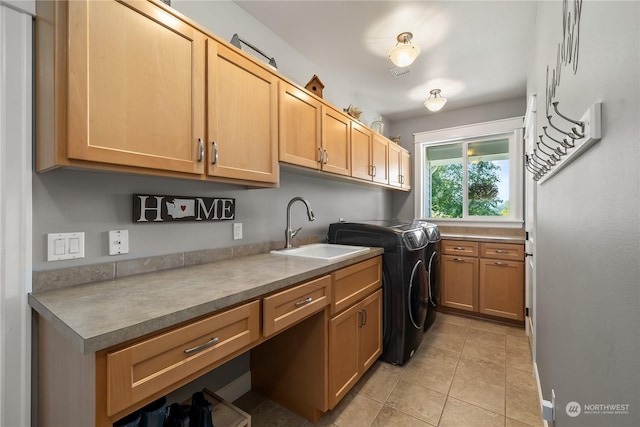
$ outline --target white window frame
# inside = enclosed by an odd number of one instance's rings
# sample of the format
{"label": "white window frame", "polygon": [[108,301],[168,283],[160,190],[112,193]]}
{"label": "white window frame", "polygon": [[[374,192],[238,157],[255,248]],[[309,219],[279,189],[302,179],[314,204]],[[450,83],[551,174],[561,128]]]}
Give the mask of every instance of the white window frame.
{"label": "white window frame", "polygon": [[[424,219],[441,225],[464,226],[521,228],[523,224],[523,212],[524,200],[522,151],[523,147],[523,116],[474,124],[437,130],[418,133],[414,134],[414,166],[416,173],[414,200],[414,217]],[[509,137],[510,213],[509,217],[468,217],[451,219],[431,218],[423,212],[425,191],[424,173],[425,161],[425,147],[465,141],[471,142],[472,139],[483,139],[498,135]],[[467,164],[467,154],[463,151],[463,163]],[[464,198],[466,204],[466,194]]]}

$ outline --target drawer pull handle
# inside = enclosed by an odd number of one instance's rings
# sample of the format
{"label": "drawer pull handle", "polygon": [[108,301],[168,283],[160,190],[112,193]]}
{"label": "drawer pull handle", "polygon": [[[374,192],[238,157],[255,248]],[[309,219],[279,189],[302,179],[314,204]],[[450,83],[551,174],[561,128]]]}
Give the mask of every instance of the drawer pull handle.
{"label": "drawer pull handle", "polygon": [[199,352],[205,349],[214,345],[219,341],[219,337],[215,337],[213,338],[207,342],[194,347],[189,349],[184,349],[184,354],[188,354],[187,355]]}
{"label": "drawer pull handle", "polygon": [[464,248],[462,247],[453,247],[454,250],[464,250]]}
{"label": "drawer pull handle", "polygon": [[307,297],[307,298],[301,301],[295,303],[295,306],[299,307],[300,306],[306,305],[312,302],[313,300],[313,298],[311,297]]}
{"label": "drawer pull handle", "polygon": [[495,253],[500,254],[507,254],[510,252],[507,250],[495,250]]}
{"label": "drawer pull handle", "polygon": [[499,266],[506,266],[509,264],[502,262],[495,262],[494,265]]}
{"label": "drawer pull handle", "polygon": [[457,262],[463,262],[466,261],[462,258],[454,258],[453,260]]}

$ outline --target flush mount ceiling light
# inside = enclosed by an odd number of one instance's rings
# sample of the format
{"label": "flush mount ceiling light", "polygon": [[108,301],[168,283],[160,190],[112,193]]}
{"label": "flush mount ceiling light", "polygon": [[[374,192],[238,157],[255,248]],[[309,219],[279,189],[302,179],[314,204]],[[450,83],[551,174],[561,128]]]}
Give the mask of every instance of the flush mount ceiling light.
{"label": "flush mount ceiling light", "polygon": [[427,109],[433,112],[437,112],[443,108],[447,101],[448,100],[440,95],[441,89],[434,89],[430,91],[430,97],[426,100],[424,104]]}
{"label": "flush mount ceiling light", "polygon": [[399,67],[405,67],[413,63],[420,52],[420,48],[418,46],[410,43],[414,35],[410,32],[402,32],[397,37],[398,42],[395,47],[390,50],[388,56],[395,65]]}

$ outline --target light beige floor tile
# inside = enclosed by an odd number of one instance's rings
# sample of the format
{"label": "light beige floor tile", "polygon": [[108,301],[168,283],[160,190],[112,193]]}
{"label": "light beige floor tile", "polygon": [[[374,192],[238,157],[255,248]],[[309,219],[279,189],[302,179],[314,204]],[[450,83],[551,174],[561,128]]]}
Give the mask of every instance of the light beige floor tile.
{"label": "light beige floor tile", "polygon": [[520,422],[520,421],[512,419],[513,418],[506,417],[506,427],[543,427],[542,420],[540,425],[532,425]]}
{"label": "light beige floor tile", "polygon": [[507,330],[507,326],[499,323],[489,321],[473,319],[470,324],[468,328],[487,331],[503,335],[505,335]]}
{"label": "light beige floor tile", "polygon": [[428,332],[429,333],[439,333],[466,336],[467,332],[468,332],[469,328],[463,325],[453,323],[443,322],[436,322]]}
{"label": "light beige floor tile", "polygon": [[404,413],[396,409],[386,405],[384,405],[371,427],[431,427],[433,425]]}
{"label": "light beige floor tile", "polygon": [[506,371],[506,383],[507,389],[512,389],[527,392],[538,393],[536,378],[531,370],[526,371],[514,368],[511,366],[507,366]]}
{"label": "light beige floor tile", "polygon": [[522,337],[526,338],[527,337],[525,328],[524,327],[516,326],[506,326],[506,334],[518,337]]}
{"label": "light beige floor tile", "polygon": [[361,395],[352,393],[347,395],[334,409],[326,414],[321,421],[327,425],[334,424],[341,427],[367,427],[371,425],[382,408],[382,404],[374,400]]}
{"label": "light beige floor tile", "polygon": [[503,345],[489,342],[485,342],[478,340],[467,340],[464,345],[461,356],[473,356],[495,362],[501,363],[505,362],[506,353]]}
{"label": "light beige floor tile", "polygon": [[455,375],[449,394],[452,397],[480,407],[499,414],[505,415],[505,388],[501,386],[490,383],[474,378],[467,378],[459,375]]}
{"label": "light beige floor tile", "polygon": [[529,350],[515,349],[508,349],[506,352],[506,360],[507,366],[525,371],[532,371],[533,367],[532,358],[531,354]]}
{"label": "light beige floor tile", "polygon": [[515,420],[534,426],[538,426],[542,424],[539,403],[536,394],[530,391],[524,391],[509,389],[506,394],[506,415]]}
{"label": "light beige floor tile", "polygon": [[528,338],[525,334],[524,336],[506,335],[506,348],[509,350],[517,350],[530,351],[530,347]]}
{"label": "light beige floor tile", "polygon": [[496,362],[470,355],[463,355],[458,362],[456,372],[456,376],[458,375],[470,378],[475,378],[504,387],[505,385],[505,364],[501,362]]}
{"label": "light beige floor tile", "polygon": [[446,400],[446,395],[404,380],[400,380],[391,394],[386,404],[409,415],[434,425],[437,425],[439,419]]}
{"label": "light beige floor tile", "polygon": [[306,422],[306,420],[298,415],[286,409],[270,400],[267,400],[255,410],[251,414],[251,421],[253,427],[299,426],[303,426]]}
{"label": "light beige floor tile", "polygon": [[440,422],[437,427],[503,427],[505,422],[504,416],[470,404],[448,396]]}
{"label": "light beige floor tile", "polygon": [[381,403],[384,403],[395,386],[400,379],[405,368],[399,368],[387,363],[377,361],[354,387],[354,391],[361,395],[368,397]]}
{"label": "light beige floor tile", "polygon": [[444,394],[448,393],[456,368],[458,360],[445,357],[440,358],[434,357],[435,358],[425,359],[414,358],[408,363],[402,377],[403,380],[426,387],[430,389]]}
{"label": "light beige floor tile", "polygon": [[466,326],[468,327],[472,320],[470,318],[453,314],[439,312],[436,317],[436,322],[442,322],[453,323],[459,325]]}
{"label": "light beige floor tile", "polygon": [[486,344],[492,344],[505,350],[506,334],[502,333],[497,333],[484,330],[480,329],[476,329],[470,328],[470,329],[467,335],[467,342],[474,342]]}
{"label": "light beige floor tile", "polygon": [[428,332],[427,336],[431,345],[445,350],[460,352],[461,351],[465,341],[465,336],[455,335],[445,333],[433,332]]}
{"label": "light beige floor tile", "polygon": [[431,342],[432,339],[428,332],[418,350],[411,360],[419,360],[444,359],[448,359],[457,362],[460,356],[460,352],[441,348]]}

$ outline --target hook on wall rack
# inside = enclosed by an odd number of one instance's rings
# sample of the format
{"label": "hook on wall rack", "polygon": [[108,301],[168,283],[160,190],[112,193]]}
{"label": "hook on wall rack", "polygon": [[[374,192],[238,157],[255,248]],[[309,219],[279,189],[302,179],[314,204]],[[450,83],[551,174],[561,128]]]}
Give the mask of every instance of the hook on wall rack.
{"label": "hook on wall rack", "polygon": [[536,144],[537,148],[533,149],[531,153],[525,153],[525,167],[533,176],[534,180],[541,184],[550,178],[569,164],[601,138],[601,103],[597,102],[591,105],[578,121],[561,114],[558,108],[558,101],[551,103],[556,114],[560,119],[573,125],[570,131],[566,131],[551,121],[552,115],[547,116],[548,125],[563,136],[553,137],[548,131],[548,126],[542,126],[544,135],[539,135]]}

